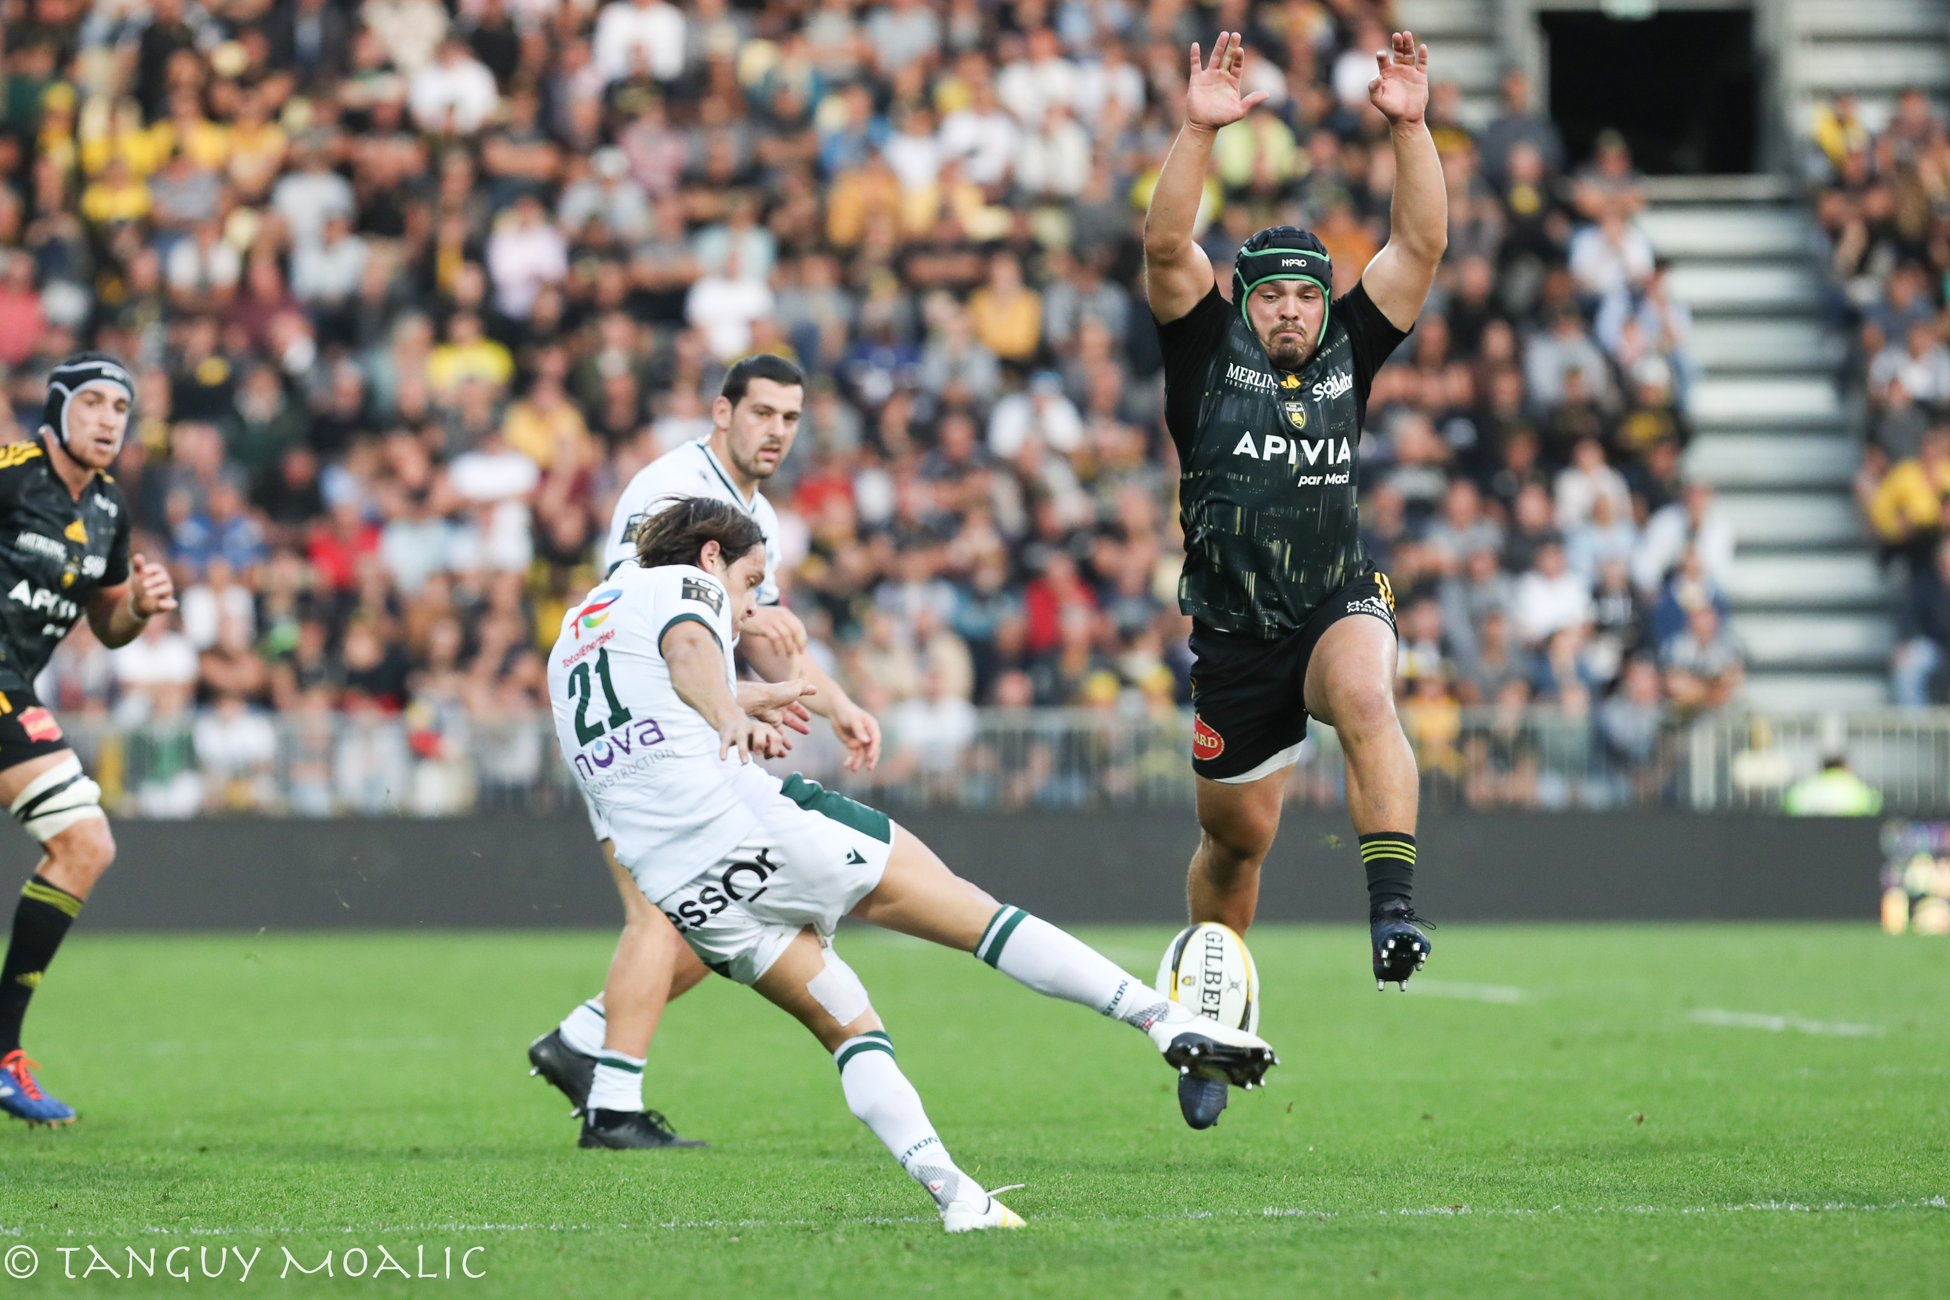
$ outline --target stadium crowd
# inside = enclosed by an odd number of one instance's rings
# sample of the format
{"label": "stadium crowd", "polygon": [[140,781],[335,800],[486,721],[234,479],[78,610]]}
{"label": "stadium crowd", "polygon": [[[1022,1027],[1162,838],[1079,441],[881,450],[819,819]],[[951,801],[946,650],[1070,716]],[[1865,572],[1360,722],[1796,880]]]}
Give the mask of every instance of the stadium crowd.
{"label": "stadium crowd", "polygon": [[[1272,98],[1219,137],[1201,238],[1219,267],[1251,231],[1280,220],[1319,231],[1345,291],[1386,236],[1392,160],[1365,88],[1390,15],[1367,0],[1192,6],[1173,0],[765,0],[458,0],[1,0],[0,435],[33,436],[47,368],[82,344],[123,354],[140,378],[139,418],[117,472],[137,511],[138,549],[168,558],[184,591],[181,613],[111,655],[79,627],[42,682],[63,717],[124,724],[129,795],[152,814],[256,806],[450,806],[543,770],[541,649],[583,591],[615,493],[648,460],[704,432],[723,367],[755,349],[794,357],[810,377],[797,449],[768,489],[784,521],[785,588],[835,669],[889,726],[888,782],[952,777],[977,729],[975,706],[1072,706],[1129,716],[1172,714],[1189,700],[1171,445],[1161,426],[1159,342],[1142,297],[1139,229],[1149,188],[1181,118],[1187,46],[1226,26],[1246,33],[1246,84]],[[1449,257],[1419,326],[1375,382],[1361,455],[1366,543],[1400,598],[1402,716],[1428,770],[1466,782],[1471,802],[1536,802],[1535,760],[1519,742],[1463,727],[1464,706],[1548,704],[1580,726],[1598,760],[1656,787],[1666,725],[1738,692],[1742,658],[1719,586],[1734,540],[1707,487],[1682,482],[1689,318],[1633,217],[1644,201],[1622,139],[1577,168],[1517,74],[1485,129],[1465,128],[1436,43],[1431,121],[1449,182]],[[1939,325],[1892,168],[1941,169],[1942,147],[1905,116],[1879,141],[1851,139],[1828,213],[1844,260],[1880,277],[1874,325],[1898,352]],[[1870,366],[1886,409],[1950,396],[1940,337],[1908,361]],[[1911,437],[1911,454],[1950,492],[1950,439]]]}
{"label": "stadium crowd", "polygon": [[1923,90],[1901,94],[1889,122],[1877,133],[1863,123],[1856,97],[1846,94],[1817,108],[1809,163],[1818,187],[1817,211],[1829,281],[1831,323],[1849,338],[1854,387],[1863,400],[1867,439],[1855,490],[1889,565],[1898,570],[1900,596],[1892,680],[1897,704],[1912,706],[1950,702],[1950,539],[1943,503],[1950,497],[1950,272],[1950,133]]}

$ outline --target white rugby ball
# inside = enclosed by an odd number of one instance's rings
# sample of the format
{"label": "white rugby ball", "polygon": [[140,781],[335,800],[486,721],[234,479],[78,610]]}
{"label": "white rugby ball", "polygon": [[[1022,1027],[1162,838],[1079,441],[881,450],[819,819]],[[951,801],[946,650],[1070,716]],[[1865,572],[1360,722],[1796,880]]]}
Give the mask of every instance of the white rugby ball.
{"label": "white rugby ball", "polygon": [[1211,922],[1190,926],[1178,934],[1164,953],[1155,986],[1173,1000],[1214,1021],[1250,1032],[1257,1032],[1261,1007],[1256,967],[1242,937],[1223,924]]}

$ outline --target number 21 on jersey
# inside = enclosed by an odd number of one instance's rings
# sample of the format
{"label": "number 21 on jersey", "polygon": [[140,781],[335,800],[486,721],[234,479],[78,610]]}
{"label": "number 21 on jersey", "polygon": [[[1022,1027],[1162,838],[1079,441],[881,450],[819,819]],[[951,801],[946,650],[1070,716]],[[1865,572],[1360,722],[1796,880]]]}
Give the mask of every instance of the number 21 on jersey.
{"label": "number 21 on jersey", "polygon": [[607,719],[591,723],[587,715],[594,700],[591,665],[588,659],[575,665],[568,677],[569,695],[576,701],[575,728],[579,744],[587,745],[608,731],[615,731],[631,721],[633,714],[618,699],[611,678],[607,647],[596,655],[593,675],[600,683],[602,695],[608,711]]}

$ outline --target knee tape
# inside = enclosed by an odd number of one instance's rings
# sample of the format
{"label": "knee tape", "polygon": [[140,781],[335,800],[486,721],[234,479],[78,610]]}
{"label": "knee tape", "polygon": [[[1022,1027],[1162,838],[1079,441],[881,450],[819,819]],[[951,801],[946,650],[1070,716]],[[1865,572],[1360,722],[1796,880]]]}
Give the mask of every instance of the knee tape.
{"label": "knee tape", "polygon": [[850,967],[828,947],[822,953],[824,964],[821,972],[807,982],[807,990],[840,1026],[847,1026],[870,1008],[870,998],[862,983]]}
{"label": "knee tape", "polygon": [[10,811],[31,836],[42,843],[83,820],[105,817],[99,803],[102,788],[85,774],[78,759],[71,755],[67,759],[37,777],[26,786],[10,807]]}

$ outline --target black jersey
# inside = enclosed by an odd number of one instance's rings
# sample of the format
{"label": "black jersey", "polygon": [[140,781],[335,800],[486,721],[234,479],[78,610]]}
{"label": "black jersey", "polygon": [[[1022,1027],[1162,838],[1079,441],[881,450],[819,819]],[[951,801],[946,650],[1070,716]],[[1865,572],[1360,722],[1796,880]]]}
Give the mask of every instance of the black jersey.
{"label": "black jersey", "polygon": [[1331,594],[1368,569],[1358,535],[1357,458],[1367,398],[1375,372],[1404,337],[1358,286],[1330,306],[1324,341],[1299,371],[1279,371],[1238,309],[1213,288],[1187,316],[1159,326],[1165,360],[1166,420],[1181,462],[1180,511],[1187,555],[1179,590],[1181,610],[1216,630],[1271,639],[1294,633]]}
{"label": "black jersey", "polygon": [[130,569],[130,512],[121,490],[107,475],[96,473],[77,501],[54,471],[44,442],[38,440],[0,446],[0,690],[27,689],[100,589],[125,583]]}

